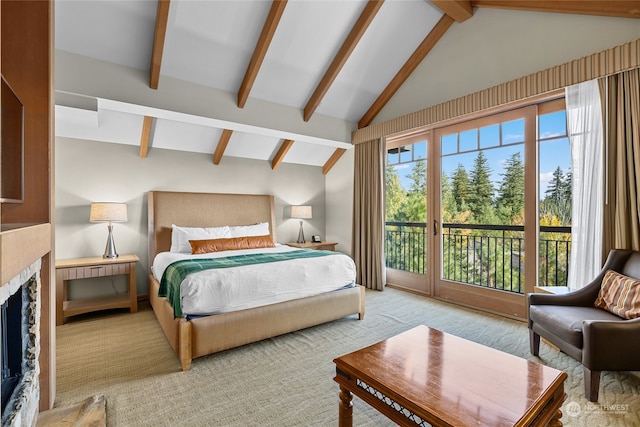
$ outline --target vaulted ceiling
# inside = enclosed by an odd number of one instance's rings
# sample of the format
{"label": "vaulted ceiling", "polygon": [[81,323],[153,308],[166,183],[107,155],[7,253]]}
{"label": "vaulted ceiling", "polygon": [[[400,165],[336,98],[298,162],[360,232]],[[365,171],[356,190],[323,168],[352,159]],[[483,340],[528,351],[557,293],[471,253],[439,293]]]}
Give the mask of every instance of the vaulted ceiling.
{"label": "vaulted ceiling", "polygon": [[[496,8],[640,18],[640,1],[398,0],[376,1],[354,0],[227,1],[147,0],[130,1],[98,0],[86,1],[56,0],[55,44],[57,55],[70,54],[145,72],[144,89],[162,93],[164,85],[188,84],[225,99],[225,114],[189,112],[169,107],[159,108],[133,96],[118,96],[117,90],[85,93],[56,85],[56,134],[60,136],[119,143],[139,146],[139,155],[147,158],[155,147],[212,154],[212,164],[220,164],[226,155],[270,161],[274,170],[283,162],[320,166],[326,174],[350,145],[349,132],[370,124],[403,83],[454,23],[462,25],[473,17],[476,8]],[[295,113],[289,129],[265,119],[281,108]],[[344,128],[347,132],[332,132],[332,127]]]}

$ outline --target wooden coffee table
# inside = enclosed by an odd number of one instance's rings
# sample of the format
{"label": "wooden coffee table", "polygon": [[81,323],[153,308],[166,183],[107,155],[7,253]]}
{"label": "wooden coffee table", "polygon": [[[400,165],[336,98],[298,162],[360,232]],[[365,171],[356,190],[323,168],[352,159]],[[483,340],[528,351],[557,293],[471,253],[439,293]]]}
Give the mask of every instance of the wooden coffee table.
{"label": "wooden coffee table", "polygon": [[562,426],[560,407],[565,398],[564,385],[567,373],[424,326],[419,326],[408,331],[373,345],[335,359],[336,375],[334,379],[340,386],[339,426],[352,426],[352,393],[360,398],[399,425],[467,426],[478,425],[503,426]]}

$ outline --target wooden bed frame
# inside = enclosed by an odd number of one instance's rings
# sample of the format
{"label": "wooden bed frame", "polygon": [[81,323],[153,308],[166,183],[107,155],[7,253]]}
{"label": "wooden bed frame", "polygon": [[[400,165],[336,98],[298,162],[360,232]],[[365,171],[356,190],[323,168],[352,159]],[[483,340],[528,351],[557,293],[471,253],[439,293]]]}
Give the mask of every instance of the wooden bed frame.
{"label": "wooden bed frame", "polygon": [[[365,287],[359,286],[315,296],[248,309],[189,320],[174,317],[172,308],[166,299],[158,296],[159,283],[150,271],[149,278],[149,289],[150,301],[157,318],[169,342],[179,358],[183,371],[190,370],[191,359],[337,319],[357,313],[359,319],[363,319],[365,308]],[[171,225],[198,227],[210,227],[226,225],[245,225],[269,221],[272,238],[276,242],[274,200],[273,195],[255,195],[153,191],[148,193],[148,225],[149,263],[150,269],[157,253],[170,250],[171,242]]]}

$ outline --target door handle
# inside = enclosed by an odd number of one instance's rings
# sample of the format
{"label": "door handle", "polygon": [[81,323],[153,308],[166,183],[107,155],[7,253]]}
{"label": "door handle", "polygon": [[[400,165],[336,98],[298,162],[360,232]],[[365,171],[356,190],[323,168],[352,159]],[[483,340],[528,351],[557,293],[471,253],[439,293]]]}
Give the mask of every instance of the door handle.
{"label": "door handle", "polygon": [[435,219],[433,222],[433,235],[436,236],[437,236],[438,231],[438,227],[437,222]]}

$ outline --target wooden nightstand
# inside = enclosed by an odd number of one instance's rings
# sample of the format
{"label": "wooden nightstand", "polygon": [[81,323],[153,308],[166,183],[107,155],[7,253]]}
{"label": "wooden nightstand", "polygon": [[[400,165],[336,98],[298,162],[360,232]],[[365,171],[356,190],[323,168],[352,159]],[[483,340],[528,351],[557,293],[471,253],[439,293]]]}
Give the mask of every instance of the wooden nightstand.
{"label": "wooden nightstand", "polygon": [[[56,325],[62,325],[67,317],[95,311],[117,308],[129,308],[131,313],[137,312],[136,274],[135,270],[136,264],[139,260],[138,255],[122,255],[114,259],[98,257],[56,260]],[[127,274],[129,284],[128,293],[75,300],[67,300],[67,282],[71,280],[121,275]]]}
{"label": "wooden nightstand", "polygon": [[329,242],[323,241],[321,242],[310,242],[300,243],[292,242],[286,244],[289,246],[300,248],[312,249],[319,250],[326,250],[335,251],[335,248],[338,243],[336,242]]}

